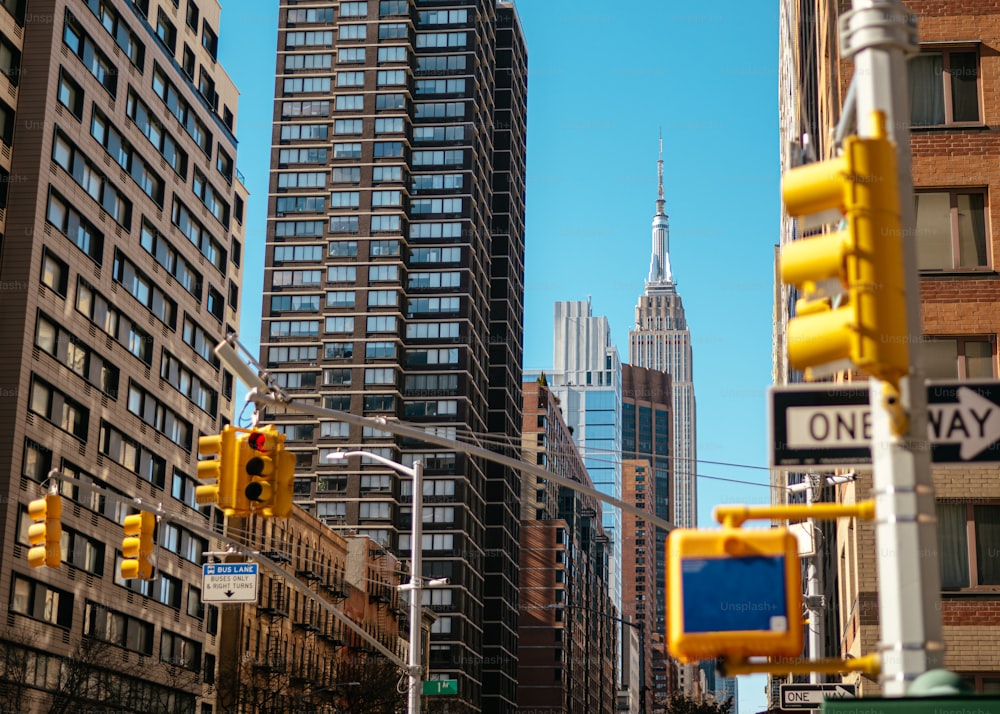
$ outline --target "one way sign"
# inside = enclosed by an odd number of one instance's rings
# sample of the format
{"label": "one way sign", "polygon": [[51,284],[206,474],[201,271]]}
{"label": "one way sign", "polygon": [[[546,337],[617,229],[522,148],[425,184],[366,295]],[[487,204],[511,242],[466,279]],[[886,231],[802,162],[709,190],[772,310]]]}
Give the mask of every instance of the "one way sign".
{"label": "one way sign", "polygon": [[[771,463],[772,467],[825,466],[848,466],[871,463],[871,417],[867,382],[844,385],[812,383],[771,389],[770,400],[772,438]],[[927,382],[928,438],[931,445],[931,459],[934,464],[1000,463],[1000,381],[966,382]]]}
{"label": "one way sign", "polygon": [[825,699],[843,699],[856,697],[856,685],[852,684],[781,684],[780,689],[782,701],[781,708],[785,710],[814,709],[819,709]]}

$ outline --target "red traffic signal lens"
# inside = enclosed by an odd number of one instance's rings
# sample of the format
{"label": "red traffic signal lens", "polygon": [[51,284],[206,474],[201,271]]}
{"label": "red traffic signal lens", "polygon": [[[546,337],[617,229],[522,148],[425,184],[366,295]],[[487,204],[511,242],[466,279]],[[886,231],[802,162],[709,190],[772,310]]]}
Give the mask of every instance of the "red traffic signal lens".
{"label": "red traffic signal lens", "polygon": [[263,451],[266,449],[267,439],[266,435],[262,433],[255,433],[248,434],[246,441],[250,448],[256,451]]}

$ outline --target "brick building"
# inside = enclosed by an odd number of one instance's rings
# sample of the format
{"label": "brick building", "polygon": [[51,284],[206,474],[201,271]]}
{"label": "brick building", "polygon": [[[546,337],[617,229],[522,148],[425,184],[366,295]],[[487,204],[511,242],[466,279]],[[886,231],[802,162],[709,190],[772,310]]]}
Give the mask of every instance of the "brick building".
{"label": "brick building", "polygon": [[[612,553],[602,526],[601,502],[526,473],[521,483],[519,644],[518,651],[518,709],[536,714],[609,713],[616,710],[619,614],[612,604],[608,586],[608,560]],[[559,401],[541,379],[523,384],[524,403],[522,441],[522,460],[542,465],[558,475],[594,487],[560,411]]]}
{"label": "brick building", "polygon": [[[237,519],[230,522],[230,534],[241,534],[246,545],[282,565],[286,571],[283,575],[261,569],[258,601],[253,604],[220,606],[218,705],[219,711],[274,713],[292,711],[335,712],[361,703],[400,702],[403,696],[395,689],[402,670],[318,604],[317,599],[333,605],[399,658],[406,660],[406,639],[400,637],[400,619],[406,607],[397,590],[403,574],[399,561],[383,547],[365,536],[342,536],[296,506],[290,519]],[[312,595],[304,593],[290,581],[293,577],[311,587]]]}
{"label": "brick building", "polygon": [[[995,268],[1000,257],[1000,168],[995,159],[1000,148],[1000,136],[993,129],[1000,121],[1000,5],[972,0],[908,0],[907,7],[917,15],[920,51],[909,63],[912,171],[916,203],[916,229],[925,370],[929,379],[997,379],[997,336],[1000,331],[1000,285]],[[978,692],[1000,691],[1000,471],[997,467],[934,467],[946,667],[965,676]],[[803,161],[822,160],[835,155],[832,129],[840,118],[853,67],[837,55],[836,19],[851,3],[828,0],[789,0],[782,3],[781,124],[785,169]],[[875,651],[879,640],[877,574],[878,553],[872,523],[841,519],[836,526],[836,548],[827,580],[831,585],[827,601],[837,605],[827,616],[836,619],[836,640],[827,644],[835,654],[856,656]],[[775,383],[795,380],[784,359],[784,326],[790,310],[788,289],[777,292]],[[871,473],[859,469],[857,481],[836,487],[835,498],[848,503],[871,497]],[[861,676],[859,694],[876,694],[878,684]],[[786,216],[781,240],[791,240],[795,231]],[[785,474],[775,474],[774,485],[783,485]]]}

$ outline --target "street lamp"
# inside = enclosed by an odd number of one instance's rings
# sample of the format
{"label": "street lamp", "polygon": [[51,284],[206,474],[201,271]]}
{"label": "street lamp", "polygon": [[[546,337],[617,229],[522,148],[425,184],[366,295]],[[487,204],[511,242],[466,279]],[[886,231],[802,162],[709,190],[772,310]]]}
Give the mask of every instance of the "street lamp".
{"label": "street lamp", "polygon": [[[410,583],[398,587],[399,591],[409,591],[409,638],[407,714],[420,714],[421,676],[422,671],[420,637],[422,610],[422,498],[423,461],[415,460],[411,468],[375,453],[360,451],[332,452],[327,458],[333,460],[343,460],[352,456],[361,456],[366,457],[393,469],[403,475],[411,477],[412,481],[411,538],[411,564]],[[431,584],[444,584],[437,581]]]}
{"label": "street lamp", "polygon": [[636,629],[639,639],[639,714],[646,714],[646,689],[645,666],[646,662],[645,631],[644,623],[633,622],[596,609],[572,604],[550,604],[542,608],[556,610],[570,608],[578,609],[601,616]]}

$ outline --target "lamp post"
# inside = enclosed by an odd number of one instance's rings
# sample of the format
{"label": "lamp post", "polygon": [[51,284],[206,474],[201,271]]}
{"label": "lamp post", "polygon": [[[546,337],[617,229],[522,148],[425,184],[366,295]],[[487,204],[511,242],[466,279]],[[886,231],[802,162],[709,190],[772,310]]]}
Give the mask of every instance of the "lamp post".
{"label": "lamp post", "polygon": [[411,571],[409,584],[399,587],[401,591],[409,591],[409,637],[407,714],[420,714],[421,678],[422,666],[421,661],[422,589],[422,492],[423,464],[421,460],[415,460],[411,468],[377,454],[364,451],[348,451],[329,454],[327,459],[342,460],[352,456],[363,456],[389,467],[401,474],[411,477],[412,482],[411,537]]}
{"label": "lamp post", "polygon": [[570,604],[551,604],[543,607],[546,609],[577,609],[601,616],[636,629],[639,637],[639,714],[646,714],[646,688],[645,666],[646,662],[645,631],[644,623],[638,623],[615,616],[593,608]]}

